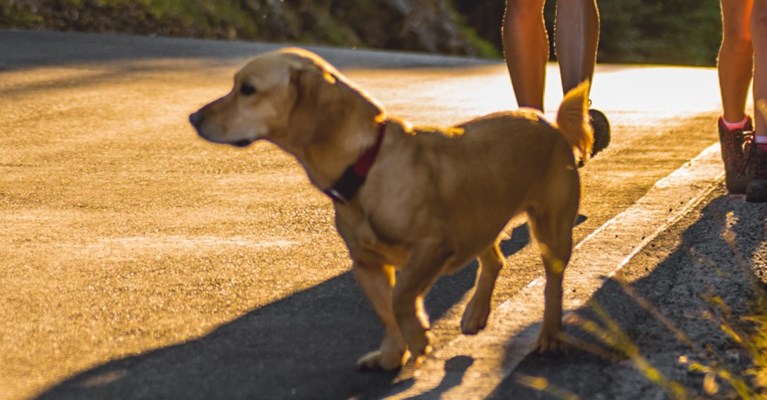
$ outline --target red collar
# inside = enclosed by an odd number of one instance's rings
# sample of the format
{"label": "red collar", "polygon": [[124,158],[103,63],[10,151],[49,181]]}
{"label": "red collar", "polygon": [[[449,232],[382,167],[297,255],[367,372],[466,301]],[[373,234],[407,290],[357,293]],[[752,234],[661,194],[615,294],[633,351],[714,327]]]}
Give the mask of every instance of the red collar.
{"label": "red collar", "polygon": [[378,126],[378,133],[376,141],[374,145],[368,149],[357,159],[355,163],[346,168],[341,177],[328,189],[324,190],[324,193],[329,196],[332,200],[346,204],[351,201],[365,181],[368,174],[377,157],[379,151],[384,138],[386,125],[386,121],[381,121]]}

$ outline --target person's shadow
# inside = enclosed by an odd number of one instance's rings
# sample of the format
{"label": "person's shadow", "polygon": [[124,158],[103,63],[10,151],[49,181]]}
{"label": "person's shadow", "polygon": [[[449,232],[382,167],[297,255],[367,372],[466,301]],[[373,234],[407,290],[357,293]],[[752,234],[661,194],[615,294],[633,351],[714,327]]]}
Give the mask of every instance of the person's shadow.
{"label": "person's shadow", "polygon": [[[691,394],[703,389],[703,374],[680,374],[679,355],[712,352],[700,362],[713,364],[727,361],[721,352],[739,347],[719,325],[722,315],[716,304],[720,299],[736,316],[756,312],[767,315],[767,310],[754,310],[754,299],[767,293],[767,277],[756,278],[752,267],[755,262],[765,265],[765,253],[760,254],[766,235],[767,206],[743,202],[742,196],[719,196],[704,208],[699,219],[684,231],[677,247],[649,274],[630,283],[609,277],[586,305],[573,311],[580,321],[594,321],[602,332],[615,332],[600,314],[602,310],[617,327],[617,332],[638,346],[641,354],[656,362],[659,375],[665,379],[681,379]],[[609,392],[617,379],[623,382],[634,382],[634,393],[663,392],[658,382],[651,382],[648,371],[634,366],[627,356],[628,349],[623,342],[616,347],[607,346],[579,327],[584,325],[568,323],[565,328],[569,336],[580,344],[563,356],[528,355],[515,370],[513,375],[498,386],[490,399],[518,398],[527,399],[594,398],[621,394]],[[745,369],[744,358],[731,367],[734,371]],[[537,323],[528,327],[520,336],[540,329]],[[509,355],[515,342],[513,337],[509,343]],[[619,379],[610,375],[620,369]]]}

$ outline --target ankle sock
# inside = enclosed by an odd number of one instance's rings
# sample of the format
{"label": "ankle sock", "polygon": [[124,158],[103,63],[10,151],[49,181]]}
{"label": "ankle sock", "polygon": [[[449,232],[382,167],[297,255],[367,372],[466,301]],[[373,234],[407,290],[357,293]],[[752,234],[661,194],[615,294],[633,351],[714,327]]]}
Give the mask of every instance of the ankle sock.
{"label": "ankle sock", "polygon": [[746,127],[746,125],[749,119],[748,116],[745,116],[742,121],[737,122],[733,123],[728,121],[723,117],[721,118],[724,126],[726,127],[728,131],[733,132],[731,131],[742,130]]}
{"label": "ankle sock", "polygon": [[755,135],[754,138],[754,142],[759,150],[762,152],[767,152],[767,135]]}
{"label": "ankle sock", "polygon": [[767,135],[754,135],[754,143],[761,146],[762,145],[767,145]]}

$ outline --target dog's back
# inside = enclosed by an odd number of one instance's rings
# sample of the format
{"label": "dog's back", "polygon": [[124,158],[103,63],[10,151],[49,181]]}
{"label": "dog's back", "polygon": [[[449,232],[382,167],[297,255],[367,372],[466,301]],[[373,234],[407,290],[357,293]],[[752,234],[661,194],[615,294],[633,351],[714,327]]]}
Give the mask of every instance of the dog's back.
{"label": "dog's back", "polygon": [[[578,162],[585,163],[590,155],[593,144],[593,132],[588,120],[587,107],[588,82],[584,82],[566,94],[557,113],[556,123],[548,122],[539,111],[532,109],[523,109],[486,115],[445,130],[415,128],[417,139],[410,146],[423,149],[411,160],[422,165],[430,165],[436,180],[436,187],[443,190],[443,198],[468,197],[498,198],[499,202],[518,203],[527,192],[522,188],[535,188],[537,182],[545,181],[544,177],[550,168],[574,170]],[[508,195],[515,197],[509,200]]]}
{"label": "dog's back", "polygon": [[[385,186],[390,190],[378,192],[375,196],[386,196],[385,192],[398,193],[396,202],[411,203],[407,200],[412,196],[413,203],[425,201],[436,214],[444,216],[445,222],[456,235],[457,242],[462,244],[457,255],[459,260],[472,258],[475,251],[494,239],[513,216],[534,209],[557,209],[568,208],[563,217],[572,221],[580,199],[580,187],[576,156],[581,159],[588,156],[593,138],[586,111],[586,83],[566,95],[558,112],[556,123],[548,122],[539,111],[528,109],[493,113],[447,129],[429,128],[418,128],[403,137],[402,145],[384,157],[383,163],[397,165],[398,170],[409,171],[408,175],[401,175]],[[399,185],[430,189],[403,195]],[[396,158],[395,162],[388,161],[389,157]],[[410,180],[421,182],[411,185]]]}

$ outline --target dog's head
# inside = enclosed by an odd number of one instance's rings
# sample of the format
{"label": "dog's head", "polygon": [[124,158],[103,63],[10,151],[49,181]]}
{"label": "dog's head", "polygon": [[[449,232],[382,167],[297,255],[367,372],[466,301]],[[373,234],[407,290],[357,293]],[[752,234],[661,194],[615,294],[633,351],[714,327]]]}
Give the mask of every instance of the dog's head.
{"label": "dog's head", "polygon": [[260,139],[269,140],[288,150],[306,146],[339,126],[338,117],[346,117],[355,112],[365,114],[372,120],[382,113],[380,107],[346,81],[336,69],[314,53],[296,48],[289,48],[262,54],[249,63],[236,73],[232,90],[226,95],[206,105],[189,116],[189,120],[200,136],[212,142],[244,147]]}

